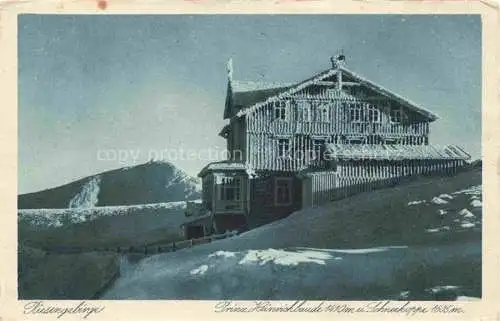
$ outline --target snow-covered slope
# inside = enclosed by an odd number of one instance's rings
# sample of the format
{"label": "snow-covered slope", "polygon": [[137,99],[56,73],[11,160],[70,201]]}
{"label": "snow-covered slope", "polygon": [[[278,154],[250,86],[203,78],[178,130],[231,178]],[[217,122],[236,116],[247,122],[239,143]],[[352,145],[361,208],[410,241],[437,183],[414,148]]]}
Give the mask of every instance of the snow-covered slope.
{"label": "snow-covered slope", "polygon": [[159,214],[163,211],[170,210],[177,210],[182,216],[180,217],[172,216],[173,224],[180,224],[186,219],[183,211],[186,207],[186,201],[180,201],[178,202],[160,203],[124,206],[87,207],[72,208],[64,209],[22,209],[18,210],[18,220],[27,224],[33,227],[40,228],[61,227],[65,225],[82,223],[91,221],[100,218],[105,217],[122,216],[134,214],[139,216],[149,212],[155,212]]}
{"label": "snow-covered slope", "polygon": [[169,202],[200,199],[201,190],[199,179],[191,177],[184,172],[168,162],[149,162],[139,165],[105,172],[54,188],[38,192],[20,195],[18,197],[18,208],[73,208],[101,206],[130,205]]}
{"label": "snow-covered slope", "polygon": [[98,175],[89,179],[88,182],[83,185],[82,190],[78,193],[70,200],[69,205],[70,208],[84,208],[93,207],[97,205],[98,201],[98,197],[100,189],[100,183],[101,177]]}
{"label": "snow-covered slope", "polygon": [[[133,265],[124,260],[122,264],[122,275],[103,298],[108,299],[297,299],[432,299],[443,292],[434,290],[439,287],[449,290],[451,285],[456,291],[453,297],[477,297],[481,295],[481,208],[470,205],[473,196],[480,199],[481,170],[473,170],[453,177],[423,179],[402,186],[361,194],[317,208],[299,211],[282,220],[271,223],[234,237],[176,252],[156,255]],[[474,214],[474,227],[463,227],[463,208]],[[426,230],[440,226],[450,227],[434,233]],[[448,202],[430,202],[436,197]],[[448,213],[444,222],[442,212]],[[464,191],[475,191],[473,195]]]}
{"label": "snow-covered slope", "polygon": [[[239,300],[298,300],[302,299],[315,300],[340,300],[401,299],[403,293],[412,287],[414,281],[404,273],[424,262],[429,266],[438,266],[456,259],[459,252],[462,259],[480,256],[480,248],[471,243],[434,247],[384,247],[350,250],[314,248],[299,248],[231,251],[216,250],[208,246],[204,252],[182,252],[155,256],[145,260],[137,266],[131,266],[126,260],[122,262],[122,275],[102,299],[158,299]],[[427,292],[440,285],[453,285],[460,289],[457,295],[478,296],[461,280],[441,280],[437,276],[429,278],[429,282],[422,284],[423,290]],[[458,273],[457,279],[462,278],[466,273]]]}
{"label": "snow-covered slope", "polygon": [[38,248],[49,248],[71,246],[86,248],[123,246],[121,247],[140,246],[160,241],[167,243],[183,239],[181,224],[187,219],[184,213],[186,204],[184,201],[176,202],[139,205],[62,209],[23,209],[18,211],[19,241],[27,245]]}

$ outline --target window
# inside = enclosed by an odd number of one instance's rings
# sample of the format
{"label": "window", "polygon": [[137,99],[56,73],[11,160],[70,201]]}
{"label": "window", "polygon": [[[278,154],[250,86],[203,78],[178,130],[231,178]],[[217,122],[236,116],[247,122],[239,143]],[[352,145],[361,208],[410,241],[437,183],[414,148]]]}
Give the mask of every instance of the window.
{"label": "window", "polygon": [[350,118],[351,122],[360,122],[361,120],[362,111],[361,104],[355,103],[357,104],[350,104]]}
{"label": "window", "polygon": [[302,121],[306,122],[310,122],[311,120],[311,107],[308,103],[304,103],[304,104],[299,105],[299,119]]}
{"label": "window", "polygon": [[312,142],[313,151],[314,159],[317,160],[321,160],[323,155],[322,154],[325,142],[325,140],[323,139],[314,139]]}
{"label": "window", "polygon": [[292,202],[292,178],[276,178],[275,185],[275,204],[278,205],[290,205]]}
{"label": "window", "polygon": [[284,101],[276,101],[275,103],[274,101],[275,119],[283,120],[286,120],[287,117],[286,112],[286,102]]}
{"label": "window", "polygon": [[220,185],[219,192],[219,200],[224,201],[239,201],[241,197],[241,182],[240,178],[228,177],[223,177]]}
{"label": "window", "polygon": [[317,120],[320,122],[328,122],[329,120],[329,106],[327,105],[319,105],[317,111]]}
{"label": "window", "polygon": [[392,123],[398,123],[402,122],[402,113],[400,109],[391,109],[390,114],[390,119]]}
{"label": "window", "polygon": [[284,157],[289,156],[289,152],[290,146],[289,139],[279,139],[278,142],[278,156],[280,157]]}
{"label": "window", "polygon": [[378,108],[374,105],[370,105],[372,104],[368,105],[368,119],[366,119],[370,122],[374,122],[376,123],[380,122],[380,112]]}

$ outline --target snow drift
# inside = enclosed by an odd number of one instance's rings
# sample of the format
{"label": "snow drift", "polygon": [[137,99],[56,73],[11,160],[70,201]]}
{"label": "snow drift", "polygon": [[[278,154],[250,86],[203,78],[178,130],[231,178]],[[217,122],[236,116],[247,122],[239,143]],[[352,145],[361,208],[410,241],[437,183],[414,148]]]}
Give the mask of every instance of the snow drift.
{"label": "snow drift", "polygon": [[[453,297],[479,297],[481,280],[481,251],[480,230],[471,230],[464,226],[460,210],[469,204],[470,192],[480,196],[480,191],[475,184],[480,183],[481,176],[479,172],[461,173],[454,177],[423,180],[406,185],[357,195],[316,208],[302,210],[282,219],[230,238],[176,252],[151,256],[136,264],[124,263],[121,278],[103,295],[102,299],[180,299],[283,300],[314,299],[344,300],[401,299],[401,292],[411,299],[433,299],[443,291],[450,291],[449,286],[455,286]],[[475,224],[481,224],[481,208],[471,208],[475,216]],[[448,202],[430,202],[435,197],[440,197]],[[429,201],[412,203],[415,199]],[[451,224],[456,218],[459,223]]]}

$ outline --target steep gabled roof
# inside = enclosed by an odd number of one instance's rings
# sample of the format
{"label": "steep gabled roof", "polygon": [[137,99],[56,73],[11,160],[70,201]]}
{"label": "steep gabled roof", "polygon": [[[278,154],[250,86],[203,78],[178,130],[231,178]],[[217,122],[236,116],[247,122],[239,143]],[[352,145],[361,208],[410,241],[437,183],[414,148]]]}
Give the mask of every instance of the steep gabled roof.
{"label": "steep gabled roof", "polygon": [[375,83],[344,67],[339,67],[343,72],[348,75],[355,79],[356,81],[380,94],[389,98],[398,101],[402,105],[410,109],[427,117],[432,121],[436,120],[438,118],[437,114],[413,102],[408,99],[401,96],[385,88],[380,85]]}
{"label": "steep gabled roof", "polygon": [[[265,105],[293,94],[305,88],[323,80],[337,73],[339,70],[352,78],[356,81],[381,95],[398,102],[403,106],[420,114],[426,117],[431,121],[437,120],[438,116],[434,113],[403,97],[361,76],[342,66],[337,67],[339,68],[326,70],[312,77],[294,85],[283,87],[279,87],[262,90],[248,91],[244,92],[247,97],[255,97],[255,100],[250,99],[246,100],[243,99],[239,101],[248,103],[240,105],[246,107],[238,111],[236,115],[238,117],[248,114]],[[228,99],[226,99],[226,110],[224,115],[226,119],[228,115],[226,112],[228,108]],[[266,93],[258,93],[263,91]],[[234,94],[231,91],[231,96]],[[228,89],[228,96],[229,94],[229,87]]]}
{"label": "steep gabled roof", "polygon": [[243,108],[250,107],[260,102],[262,102],[285,91],[294,85],[293,84],[261,82],[251,81],[229,81],[228,86],[225,109],[224,114],[224,118],[228,118],[232,115],[229,109],[231,105],[235,108]]}
{"label": "steep gabled roof", "polygon": [[237,113],[237,117],[240,117],[253,111],[268,103],[273,102],[301,90],[317,81],[320,81],[330,76],[334,75],[338,71],[333,69],[329,69],[318,74],[297,84],[293,85],[278,93],[269,97],[263,101],[256,103],[253,105],[241,110]]}

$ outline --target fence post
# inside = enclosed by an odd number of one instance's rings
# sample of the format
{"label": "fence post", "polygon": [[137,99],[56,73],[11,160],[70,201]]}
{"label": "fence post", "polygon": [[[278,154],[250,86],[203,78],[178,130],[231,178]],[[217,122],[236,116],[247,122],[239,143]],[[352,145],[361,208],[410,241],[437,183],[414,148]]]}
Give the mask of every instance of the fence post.
{"label": "fence post", "polygon": [[172,252],[175,252],[176,250],[176,244],[174,241],[172,244]]}

